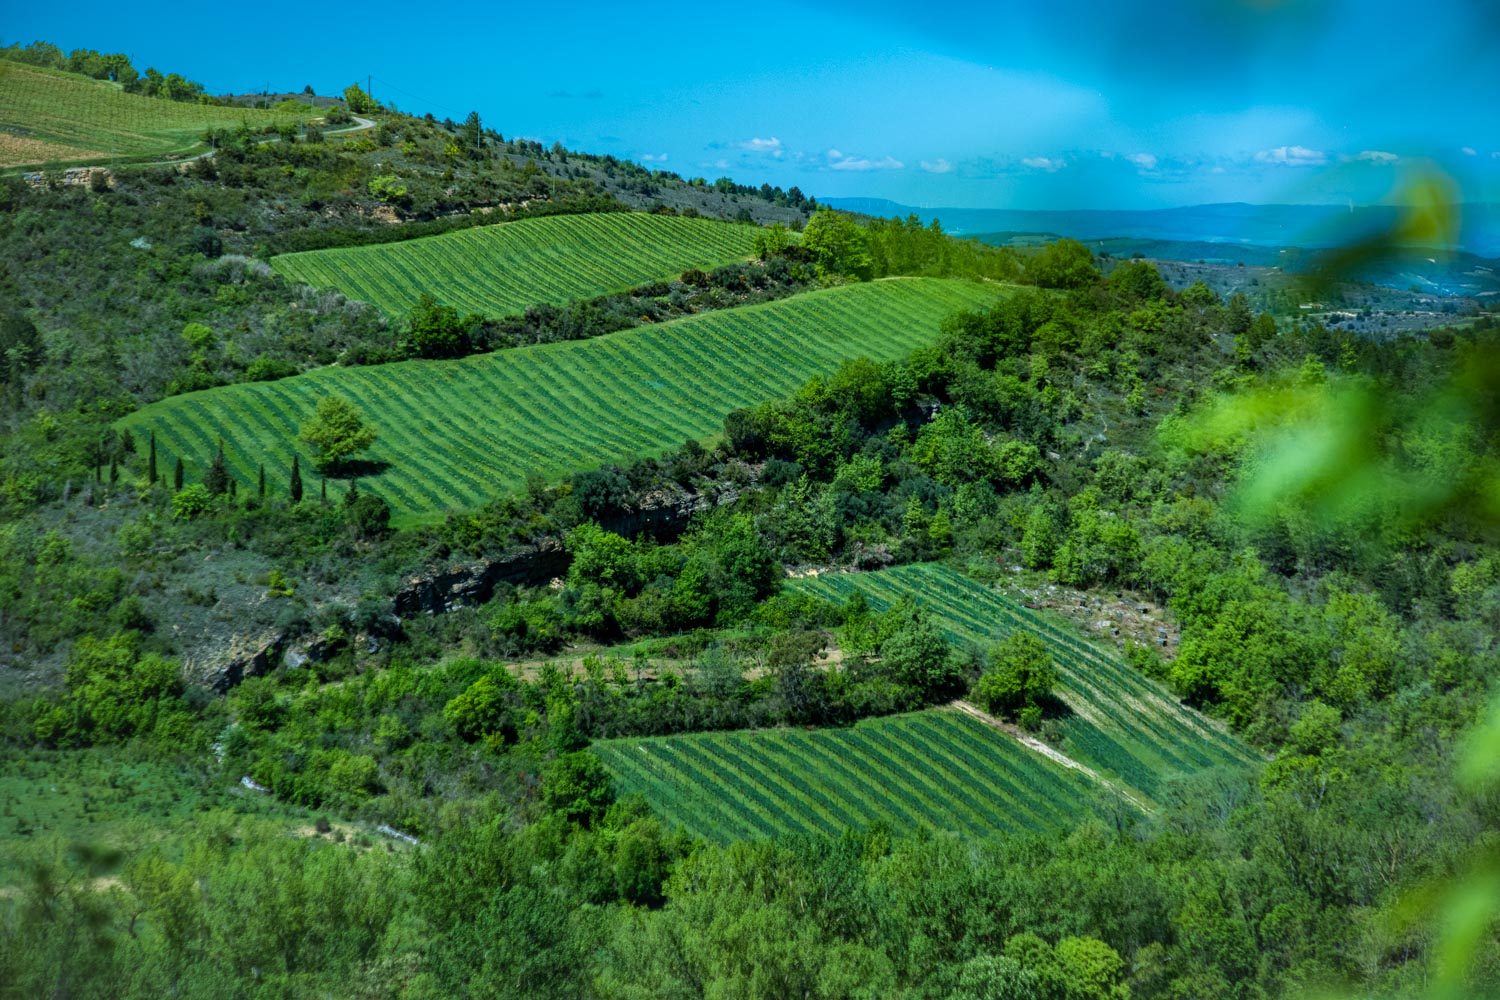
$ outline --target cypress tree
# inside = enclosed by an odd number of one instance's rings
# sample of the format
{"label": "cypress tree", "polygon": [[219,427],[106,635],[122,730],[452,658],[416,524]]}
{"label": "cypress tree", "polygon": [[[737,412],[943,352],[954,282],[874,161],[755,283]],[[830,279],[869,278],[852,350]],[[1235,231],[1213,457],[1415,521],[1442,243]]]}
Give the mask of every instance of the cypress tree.
{"label": "cypress tree", "polygon": [[103,480],[103,467],[102,458],[96,462],[95,475],[95,484],[102,484]]}
{"label": "cypress tree", "polygon": [[184,482],[184,466],[181,457],[178,457],[175,464],[173,480],[174,482],[174,489],[179,491],[183,488]]}
{"label": "cypress tree", "polygon": [[230,478],[228,481],[228,493],[231,498],[237,498],[237,480]]}
{"label": "cypress tree", "polygon": [[109,464],[109,482],[112,486],[118,483],[119,474],[118,465],[116,459],[112,457]]}
{"label": "cypress tree", "polygon": [[357,500],[359,496],[356,479],[351,479],[344,500],[345,507],[352,507]]}
{"label": "cypress tree", "polygon": [[325,506],[327,502],[327,482],[326,477],[320,479],[320,500]]}
{"label": "cypress tree", "polygon": [[289,486],[289,495],[293,504],[298,503],[302,500],[303,492],[303,484],[300,472],[299,458],[294,454]]}
{"label": "cypress tree", "polygon": [[230,478],[228,474],[221,441],[204,480],[204,484],[212,495],[222,495],[229,492]]}
{"label": "cypress tree", "polygon": [[158,480],[157,458],[154,429],[150,435],[148,466],[148,484],[154,486]]}
{"label": "cypress tree", "polygon": [[261,499],[264,499],[266,495],[266,481],[264,464],[260,463],[258,471],[258,494]]}

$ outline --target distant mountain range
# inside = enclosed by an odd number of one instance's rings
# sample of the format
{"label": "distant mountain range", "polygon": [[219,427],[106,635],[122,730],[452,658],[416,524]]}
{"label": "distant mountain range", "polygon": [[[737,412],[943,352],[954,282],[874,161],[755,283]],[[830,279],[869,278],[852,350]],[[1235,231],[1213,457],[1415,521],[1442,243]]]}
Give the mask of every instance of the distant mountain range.
{"label": "distant mountain range", "polygon": [[[1053,234],[1082,240],[1127,238],[1174,242],[1243,244],[1247,246],[1321,248],[1346,245],[1364,237],[1391,230],[1402,210],[1391,206],[1342,206],[1215,204],[1168,209],[1128,211],[1100,210],[1052,211],[959,208],[918,208],[883,199],[861,198],[829,198],[822,201],[834,208],[883,217],[917,215],[925,221],[938,218],[949,233],[970,236],[1029,233]],[[1500,204],[1476,203],[1459,206],[1463,226],[1455,245],[1435,249],[1463,251],[1481,257],[1500,257]],[[1407,245],[1424,246],[1419,240]]]}

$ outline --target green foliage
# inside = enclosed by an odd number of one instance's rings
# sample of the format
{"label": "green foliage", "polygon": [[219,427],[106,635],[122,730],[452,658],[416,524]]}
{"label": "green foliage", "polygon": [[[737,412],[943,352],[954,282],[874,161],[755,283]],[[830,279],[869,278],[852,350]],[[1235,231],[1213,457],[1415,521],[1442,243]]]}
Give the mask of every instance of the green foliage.
{"label": "green foliage", "polygon": [[378,437],[375,429],[366,424],[363,416],[348,399],[339,395],[326,395],[319,398],[314,415],[302,426],[299,436],[300,440],[313,450],[319,469],[337,470],[354,454],[370,447]]}
{"label": "green foliage", "polygon": [[516,683],[509,673],[500,669],[490,671],[476,680],[461,694],[449,701],[443,711],[444,717],[462,739],[472,742],[488,735],[496,735],[506,742],[514,740],[517,730],[514,714],[519,705]]}
{"label": "green foliage", "polygon": [[426,358],[455,357],[467,353],[470,346],[469,333],[481,321],[479,316],[460,317],[456,309],[439,304],[432,296],[424,293],[413,307],[408,319],[408,337],[412,349],[418,356]]}
{"label": "green foliage", "polygon": [[352,84],[344,89],[343,96],[347,110],[355,114],[364,114],[379,111],[380,107],[368,93],[356,84]]}
{"label": "green foliage", "polygon": [[102,641],[85,635],[75,645],[66,674],[67,692],[57,705],[39,705],[33,726],[36,738],[52,745],[73,746],[158,733],[168,745],[192,727],[179,696],[182,691],[179,666],[154,654],[142,653],[139,633],[121,633]]}
{"label": "green foliage", "polygon": [[172,517],[180,519],[191,519],[199,517],[211,511],[216,503],[214,495],[205,484],[193,484],[179,490],[171,499]]}
{"label": "green foliage", "polygon": [[864,230],[848,214],[821,208],[808,222],[803,232],[801,246],[812,255],[821,275],[842,276],[858,281],[866,281],[874,277],[875,269],[874,261],[869,252],[868,241]]}
{"label": "green foliage", "polygon": [[[1098,281],[1100,276],[1094,265],[1092,252],[1077,240],[1064,238],[1049,243],[1037,254],[1026,261],[1025,276],[1029,282],[1042,288],[1065,289],[1084,288]],[[1140,272],[1132,271],[1131,276]]]}
{"label": "green foliage", "polygon": [[1017,630],[987,652],[987,668],[975,684],[974,697],[989,711],[997,715],[1015,717],[1027,708],[1036,706],[1039,701],[1050,697],[1059,680],[1059,676],[1046,645],[1033,633]]}
{"label": "green foliage", "polygon": [[563,754],[554,761],[543,782],[543,800],[549,810],[559,814],[572,823],[587,827],[597,822],[614,799],[609,773],[602,762],[595,754],[585,751]]}
{"label": "green foliage", "polygon": [[368,189],[372,195],[384,202],[390,204],[399,205],[408,204],[410,200],[408,188],[396,174],[382,174],[371,178],[368,184]]}

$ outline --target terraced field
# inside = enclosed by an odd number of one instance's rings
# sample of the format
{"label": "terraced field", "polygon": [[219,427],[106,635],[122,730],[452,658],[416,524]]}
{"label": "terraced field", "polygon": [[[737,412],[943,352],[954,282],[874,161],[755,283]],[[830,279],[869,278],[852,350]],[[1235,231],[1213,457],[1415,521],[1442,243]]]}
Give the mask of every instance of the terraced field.
{"label": "terraced field", "polygon": [[776,730],[601,741],[591,747],[607,764],[620,792],[642,794],[661,817],[716,843],[797,834],[830,834],[880,821],[900,833],[924,827],[974,836],[1010,831],[1059,829],[1071,826],[1112,789],[1149,808],[1164,776],[1220,766],[1246,766],[1259,760],[1254,752],[1113,655],[1075,636],[1058,622],[1011,602],[992,589],[939,565],[925,564],[872,573],[808,577],[789,582],[792,588],[840,603],[859,588],[875,610],[882,610],[910,593],[955,640],[993,641],[1020,627],[1036,633],[1051,645],[1062,677],[1058,694],[1073,712],[1062,721],[1066,736],[1057,750],[1095,775],[1052,760],[985,722],[950,707],[862,722],[849,729]]}
{"label": "terraced field", "polygon": [[255,484],[259,464],[265,464],[270,490],[285,491],[299,428],[324,394],[344,394],[362,411],[380,436],[366,457],[375,470],[360,479],[360,490],[381,495],[406,522],[473,506],[523,484],[528,473],[558,475],[720,434],[724,415],[738,407],[777,397],[852,357],[895,358],[934,338],[941,318],[958,309],[981,307],[1005,293],[996,286],[956,280],[896,279],[822,290],[758,306],[710,313],[585,341],[542,345],[452,361],[418,361],[364,368],[328,369],[274,382],[235,385],[177,396],[151,405],[120,421],[142,443],[156,432],[160,469],[183,457],[189,482],[200,480],[221,437],[231,472],[246,487]]}
{"label": "terraced field", "polygon": [[709,269],[751,257],[758,227],[716,221],[624,212],[537,218],[493,225],[391,244],[285,254],[273,258],[272,267],[286,278],[316,287],[333,288],[351,298],[373,304],[393,318],[404,318],[423,292],[461,311],[496,317],[515,314],[536,303],[562,304],[572,299],[586,299],[673,277],[690,268]]}
{"label": "terraced field", "polygon": [[195,147],[207,128],[234,128],[244,121],[256,129],[281,122],[301,120],[300,116],[279,112],[183,103],[126,93],[114,84],[0,58],[0,168],[56,160],[65,161],[166,154]]}
{"label": "terraced field", "polygon": [[860,722],[850,729],[756,731],[601,741],[590,748],[604,760],[621,792],[642,794],[668,825],[718,843],[803,833],[835,835],[847,828],[882,822],[898,833],[911,833],[922,827],[976,837],[1003,832],[1066,828],[1086,813],[1097,790],[1086,777],[1022,747],[1009,736],[950,708]]}
{"label": "terraced field", "polygon": [[943,566],[923,564],[864,574],[827,575],[789,581],[795,589],[841,602],[856,589],[863,590],[872,608],[882,609],[909,594],[929,610],[954,640],[991,642],[1017,629],[1030,630],[1050,645],[1062,679],[1057,693],[1072,713],[1061,720],[1066,737],[1060,749],[1071,758],[1130,789],[1149,802],[1157,796],[1163,776],[1225,765],[1244,765],[1258,760],[1254,751],[1198,713],[1180,704],[1167,690],[1139,673],[1115,654],[1092,645],[1049,616],[1017,605],[992,589]]}

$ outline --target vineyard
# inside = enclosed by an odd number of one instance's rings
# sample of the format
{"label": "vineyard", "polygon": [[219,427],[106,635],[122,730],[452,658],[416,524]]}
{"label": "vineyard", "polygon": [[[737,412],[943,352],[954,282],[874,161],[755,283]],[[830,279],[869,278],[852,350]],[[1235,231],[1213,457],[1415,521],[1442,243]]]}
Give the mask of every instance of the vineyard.
{"label": "vineyard", "polygon": [[949,708],[861,722],[847,729],[756,731],[601,741],[590,748],[606,762],[619,794],[640,793],[669,826],[718,843],[802,834],[836,835],[847,828],[883,823],[899,834],[924,828],[976,837],[1004,832],[1069,828],[1088,808],[1098,789],[1080,774],[1028,750],[994,728]]}
{"label": "vineyard", "polygon": [[1070,711],[1060,720],[1065,736],[1059,748],[1065,755],[1124,785],[1149,801],[1156,798],[1163,776],[1215,767],[1245,765],[1258,759],[1252,750],[1194,711],[1180,704],[1170,693],[1109,652],[1092,645],[1052,618],[1009,601],[993,589],[936,564],[922,564],[865,574],[824,575],[791,581],[795,589],[840,603],[856,590],[863,591],[872,609],[884,609],[909,594],[927,609],[955,641],[988,643],[1003,638],[1014,629],[1030,630],[1050,645],[1062,679],[1057,693]]}
{"label": "vineyard", "polygon": [[499,224],[397,243],[286,254],[273,258],[272,267],[288,279],[317,287],[334,288],[351,298],[371,303],[394,318],[404,318],[424,292],[462,312],[498,317],[517,313],[536,303],[563,304],[570,300],[590,298],[673,277],[690,268],[708,269],[751,257],[757,226],[633,212],[546,217]]}
{"label": "vineyard", "polygon": [[384,497],[399,518],[409,522],[472,506],[524,484],[528,473],[555,476],[717,435],[729,410],[789,393],[810,377],[853,357],[895,358],[934,338],[941,318],[959,309],[980,307],[1002,293],[993,287],[959,280],[897,279],[822,290],[762,305],[707,313],[590,340],[533,346],[453,361],[416,361],[363,368],[327,369],[274,382],[241,384],[172,397],[146,407],[121,421],[143,449],[148,434],[155,432],[161,469],[182,457],[191,482],[200,480],[221,438],[231,475],[251,487],[263,462],[271,490],[284,494],[299,429],[323,395],[342,394],[358,407],[380,435],[367,457],[370,473],[359,478],[360,490]]}
{"label": "vineyard", "polygon": [[245,122],[255,129],[301,118],[288,113],[178,102],[126,93],[113,83],[0,59],[0,168],[57,159],[61,161],[164,154],[190,149],[198,144],[204,131],[210,128],[234,128]]}

